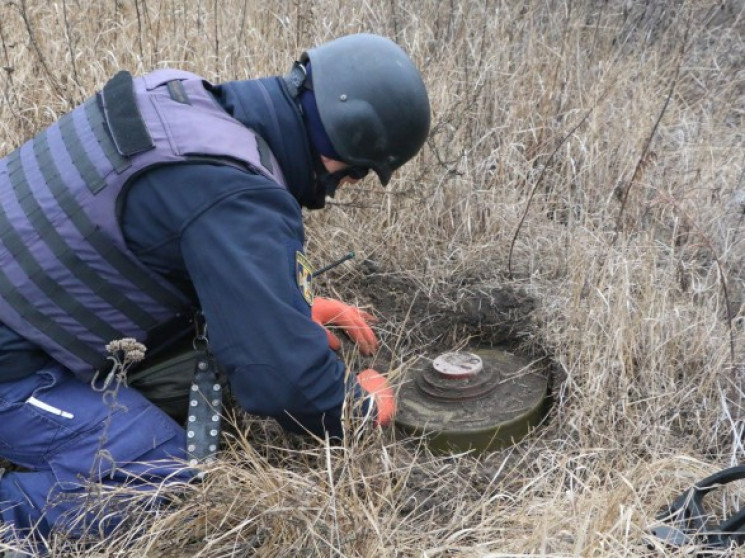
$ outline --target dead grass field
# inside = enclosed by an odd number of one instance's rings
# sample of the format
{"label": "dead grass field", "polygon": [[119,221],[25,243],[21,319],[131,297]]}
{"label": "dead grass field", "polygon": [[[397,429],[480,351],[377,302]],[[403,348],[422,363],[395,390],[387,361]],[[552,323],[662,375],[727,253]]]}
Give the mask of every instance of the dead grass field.
{"label": "dead grass field", "polygon": [[[203,484],[190,487],[169,510],[140,512],[112,539],[82,543],[51,540],[52,556],[449,556],[679,556],[678,550],[649,550],[643,540],[658,510],[698,479],[743,460],[745,449],[740,441],[745,333],[745,9],[742,0],[624,1],[391,0],[386,2],[298,0],[1,0],[0,5],[0,153],[6,153],[97,90],[119,68],[138,74],[166,65],[189,69],[215,81],[283,74],[302,49],[341,34],[365,30],[390,36],[412,55],[423,71],[433,107],[433,127],[426,147],[385,189],[371,181],[343,190],[326,211],[307,214],[309,256],[319,266],[353,249],[359,257],[323,277],[316,292],[371,306],[382,319],[378,331],[386,349],[375,365],[397,377],[421,350],[454,348],[466,340],[511,341],[525,352],[551,356],[555,366],[555,403],[549,424],[512,449],[481,456],[432,456],[421,443],[385,431],[358,438],[352,424],[344,448],[302,442],[285,436],[271,423],[240,416],[240,434],[226,437],[226,450]],[[353,371],[367,363],[350,349],[343,355]],[[468,299],[482,305],[476,320],[462,306]]]}

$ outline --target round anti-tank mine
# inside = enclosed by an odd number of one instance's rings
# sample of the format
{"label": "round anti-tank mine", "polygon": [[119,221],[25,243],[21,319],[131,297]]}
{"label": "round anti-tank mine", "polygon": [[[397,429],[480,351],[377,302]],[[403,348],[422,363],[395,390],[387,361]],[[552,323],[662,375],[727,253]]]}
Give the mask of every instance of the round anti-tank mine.
{"label": "round anti-tank mine", "polygon": [[395,421],[398,428],[408,434],[423,435],[432,450],[444,452],[497,450],[515,443],[524,437],[542,422],[549,408],[548,371],[529,359],[495,348],[481,348],[471,352],[451,352],[442,354],[433,359],[423,358],[406,372],[398,392],[398,410]]}

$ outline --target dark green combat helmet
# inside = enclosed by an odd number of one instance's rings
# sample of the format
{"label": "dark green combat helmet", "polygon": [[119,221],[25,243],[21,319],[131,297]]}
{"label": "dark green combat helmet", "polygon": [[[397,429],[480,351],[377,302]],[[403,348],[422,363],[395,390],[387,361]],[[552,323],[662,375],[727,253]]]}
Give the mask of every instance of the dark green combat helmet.
{"label": "dark green combat helmet", "polygon": [[426,140],[430,124],[430,107],[427,92],[419,71],[406,53],[392,41],[381,36],[363,33],[344,36],[304,52],[300,61],[304,63],[310,62],[313,74],[312,87],[323,126],[340,160],[355,167],[374,169],[384,186],[389,182],[394,171],[416,155]]}

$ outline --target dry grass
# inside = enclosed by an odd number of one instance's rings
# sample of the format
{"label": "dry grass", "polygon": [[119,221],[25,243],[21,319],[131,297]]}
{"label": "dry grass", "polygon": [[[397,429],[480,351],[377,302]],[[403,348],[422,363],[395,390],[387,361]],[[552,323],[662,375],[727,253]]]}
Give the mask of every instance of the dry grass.
{"label": "dry grass", "polygon": [[[53,541],[55,555],[180,556],[640,556],[648,552],[642,540],[658,509],[697,479],[742,460],[745,449],[732,438],[738,423],[743,354],[745,167],[745,4],[740,0],[629,2],[618,1],[394,0],[387,2],[212,0],[4,1],[0,4],[0,66],[4,75],[0,113],[0,153],[8,151],[96,90],[118,68],[140,73],[169,64],[201,73],[213,81],[284,73],[292,57],[306,46],[345,33],[363,30],[389,35],[411,53],[423,70],[433,106],[433,129],[425,149],[385,190],[369,182],[343,191],[327,211],[308,215],[309,253],[316,262],[325,263],[352,249],[387,272],[410,278],[420,297],[442,297],[454,287],[487,285],[523,291],[537,300],[533,321],[520,336],[525,347],[552,355],[560,374],[551,425],[511,450],[483,456],[434,456],[411,440],[395,440],[390,432],[350,439],[339,449],[284,437],[272,424],[249,419],[202,485],[190,487],[168,511],[139,512],[133,528],[84,550],[62,540]],[[415,353],[405,316],[388,316],[380,331],[396,369]],[[348,264],[323,280],[325,291],[366,303],[358,268]],[[346,355],[352,369],[358,357]]]}

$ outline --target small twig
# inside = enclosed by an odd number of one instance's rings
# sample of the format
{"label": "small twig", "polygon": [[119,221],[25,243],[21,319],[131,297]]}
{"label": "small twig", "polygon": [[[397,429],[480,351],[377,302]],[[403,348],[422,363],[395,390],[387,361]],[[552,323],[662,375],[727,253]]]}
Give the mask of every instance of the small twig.
{"label": "small twig", "polygon": [[[36,38],[33,27],[28,16],[26,0],[20,0],[19,7],[23,21],[29,36],[29,39],[42,67],[57,95],[61,98],[65,98],[64,92],[55,76],[50,69]],[[72,103],[72,99],[68,101]]]}
{"label": "small twig", "polygon": [[142,17],[140,13],[139,0],[134,0],[134,4],[136,13],[138,32],[137,38],[140,54],[140,61],[144,60],[144,55],[142,39],[143,30],[142,21]]}
{"label": "small twig", "polygon": [[62,7],[63,5],[63,17],[65,25],[65,31],[67,44],[70,56],[73,80],[78,87],[82,89],[82,86],[78,75],[75,52],[72,29],[70,23],[67,6],[67,1],[63,0]]}
{"label": "small twig", "polygon": [[333,517],[334,533],[336,540],[337,549],[341,551],[340,529],[337,508],[337,501],[332,464],[332,458],[330,450],[331,442],[327,433],[326,432],[325,445],[325,452],[326,470],[328,477],[330,491],[331,509]]}
{"label": "small twig", "polygon": [[398,12],[396,8],[396,0],[390,0],[391,17],[391,21],[393,26],[393,38],[396,43],[400,43],[399,33],[399,29]]}
{"label": "small twig", "polygon": [[[508,259],[508,278],[513,279],[512,266],[512,259],[515,245],[520,231],[525,221],[533,199],[549,167],[549,164],[561,148],[569,139],[587,120],[601,101],[610,93],[617,83],[611,79],[606,87],[598,96],[594,102],[592,107],[587,111],[581,120],[566,133],[549,157],[547,159],[536,182],[531,191],[524,211],[517,226],[510,244]],[[611,62],[611,66],[617,61],[618,55]]]}
{"label": "small twig", "polygon": [[[248,7],[247,6],[247,0],[243,0],[240,14],[240,27],[236,38],[236,42],[239,46],[244,43],[245,39],[246,24]],[[234,48],[231,52],[233,71],[234,76],[239,75],[237,69],[238,65],[237,63],[239,50]]]}
{"label": "small twig", "polygon": [[566,142],[586,121],[595,109],[595,106],[589,109],[581,120],[564,136],[551,154],[547,159],[539,176],[531,191],[525,208],[511,241],[508,258],[508,278],[513,279],[512,266],[512,258],[515,245],[521,228],[526,218],[533,199],[549,167],[549,164],[555,155]]}
{"label": "small twig", "polygon": [[218,7],[221,3],[217,0],[213,0],[214,33],[214,43],[215,65],[215,77],[216,81],[220,82],[220,66],[219,62],[220,58],[219,53],[220,52],[219,45],[219,12]]}
{"label": "small twig", "polygon": [[641,154],[638,160],[629,182],[624,190],[620,208],[616,223],[616,229],[611,245],[615,244],[616,240],[623,228],[622,223],[623,214],[625,209],[630,192],[634,184],[638,179],[643,168],[647,160],[648,153],[651,145],[657,133],[661,121],[669,105],[680,76],[684,56],[687,46],[690,27],[690,19],[689,24],[686,28],[679,54],[675,72],[670,84],[669,90],[664,102],[650,133],[647,138]]}
{"label": "small twig", "polygon": [[668,194],[660,193],[659,195],[673,207],[685,220],[700,237],[711,254],[716,264],[725,304],[726,317],[729,336],[729,344],[731,367],[731,382],[738,394],[737,397],[738,401],[733,401],[730,395],[730,403],[737,403],[738,414],[737,419],[740,420],[739,411],[741,407],[741,403],[742,393],[740,376],[736,359],[736,343],[733,322],[734,318],[728,288],[727,275],[723,263],[720,259],[708,235],[698,226],[696,222],[684,209],[680,207],[675,199]]}
{"label": "small twig", "polygon": [[6,101],[13,112],[16,113],[15,108],[15,102],[11,102],[11,96],[13,101],[17,101],[17,96],[15,93],[15,86],[13,74],[15,70],[10,58],[2,20],[0,20],[0,43],[2,46],[5,64],[2,69],[6,72],[7,79],[5,91]]}

